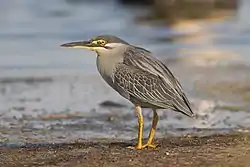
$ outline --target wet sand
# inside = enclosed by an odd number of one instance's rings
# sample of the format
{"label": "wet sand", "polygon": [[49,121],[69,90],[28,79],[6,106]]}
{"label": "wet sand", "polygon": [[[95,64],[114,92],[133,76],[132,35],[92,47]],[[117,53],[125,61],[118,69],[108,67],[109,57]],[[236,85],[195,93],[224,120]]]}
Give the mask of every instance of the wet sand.
{"label": "wet sand", "polygon": [[229,134],[223,134],[204,137],[187,136],[179,137],[169,137],[155,140],[159,145],[158,149],[132,150],[125,147],[136,143],[133,141],[114,141],[108,140],[84,141],[79,143],[61,144],[32,145],[21,148],[0,148],[0,166],[10,167],[19,166],[39,166],[54,167],[58,166],[67,167],[80,167],[94,166],[98,167],[102,166],[113,167],[118,166],[122,167],[135,166],[139,166],[143,167],[150,166],[152,167],[157,166],[188,166],[192,167],[211,166],[235,166],[240,167],[247,166],[250,162],[250,133],[233,133]]}

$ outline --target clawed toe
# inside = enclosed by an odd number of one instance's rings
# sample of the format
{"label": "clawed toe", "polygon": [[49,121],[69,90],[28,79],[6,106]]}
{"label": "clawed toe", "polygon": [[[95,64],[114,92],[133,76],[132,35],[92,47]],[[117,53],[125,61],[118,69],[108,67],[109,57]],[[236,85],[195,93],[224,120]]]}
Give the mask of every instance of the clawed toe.
{"label": "clawed toe", "polygon": [[127,146],[126,148],[134,150],[138,149],[137,148],[136,146]]}
{"label": "clawed toe", "polygon": [[126,148],[134,150],[141,150],[145,148],[147,148],[156,149],[158,145],[152,144],[144,144],[146,145],[137,146],[139,145],[135,146],[127,146]]}
{"label": "clawed toe", "polygon": [[137,146],[139,145],[135,146],[130,146],[126,147],[126,148],[134,150],[141,150],[145,148],[147,148],[156,149],[157,147],[157,145],[153,144],[144,144],[146,145]]}
{"label": "clawed toe", "polygon": [[154,149],[157,148],[157,145],[153,144],[146,144],[141,147],[143,148],[150,148]]}

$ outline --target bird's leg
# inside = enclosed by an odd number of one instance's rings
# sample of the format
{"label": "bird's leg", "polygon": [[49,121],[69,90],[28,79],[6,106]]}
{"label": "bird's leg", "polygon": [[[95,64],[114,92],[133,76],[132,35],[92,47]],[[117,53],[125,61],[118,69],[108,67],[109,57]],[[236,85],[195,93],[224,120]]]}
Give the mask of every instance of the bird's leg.
{"label": "bird's leg", "polygon": [[140,106],[136,106],[135,108],[136,114],[137,112],[138,122],[139,127],[138,130],[138,140],[137,144],[136,149],[142,149],[142,145],[143,131],[143,119],[142,110]]}
{"label": "bird's leg", "polygon": [[138,131],[138,141],[136,146],[134,147],[132,147],[130,146],[126,148],[137,149],[139,150],[143,148],[142,142],[143,134],[143,119],[142,110],[140,106],[135,106],[135,111],[137,115],[138,119],[138,126],[139,124]]}
{"label": "bird's leg", "polygon": [[152,125],[149,136],[147,143],[148,144],[146,144],[142,146],[143,148],[147,147],[156,148],[157,145],[154,144],[154,139],[156,128],[158,121],[158,115],[155,109],[153,109],[153,118]]}

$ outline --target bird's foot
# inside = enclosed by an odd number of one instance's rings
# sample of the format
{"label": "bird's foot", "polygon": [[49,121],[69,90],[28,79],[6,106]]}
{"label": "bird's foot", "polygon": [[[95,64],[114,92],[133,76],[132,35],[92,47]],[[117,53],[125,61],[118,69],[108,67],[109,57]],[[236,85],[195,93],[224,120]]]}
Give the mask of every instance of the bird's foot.
{"label": "bird's foot", "polygon": [[139,146],[139,145],[135,146],[130,146],[126,147],[126,148],[134,150],[139,150],[143,149],[142,145]]}
{"label": "bird's foot", "polygon": [[147,148],[156,149],[157,147],[157,145],[150,143],[148,143],[144,145],[130,146],[127,147],[127,148],[135,150],[141,150],[145,148]]}
{"label": "bird's foot", "polygon": [[150,148],[154,149],[157,148],[157,145],[152,143],[148,143],[144,145],[143,144],[142,148]]}

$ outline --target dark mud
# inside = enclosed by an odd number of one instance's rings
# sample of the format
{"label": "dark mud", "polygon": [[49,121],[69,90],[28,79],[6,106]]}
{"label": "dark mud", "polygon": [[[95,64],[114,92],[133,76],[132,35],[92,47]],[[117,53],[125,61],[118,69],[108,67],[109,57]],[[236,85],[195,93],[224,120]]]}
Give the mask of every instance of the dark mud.
{"label": "dark mud", "polygon": [[235,166],[239,167],[247,166],[250,162],[250,133],[234,133],[230,134],[225,134],[202,137],[187,136],[179,137],[169,137],[156,140],[159,145],[158,149],[154,150],[150,149],[142,150],[132,150],[125,147],[136,143],[133,141],[112,141],[108,140],[84,141],[79,143],[57,144],[27,145],[20,148],[10,147],[4,147],[0,148],[0,165],[5,167],[24,166],[42,166],[51,167],[62,166],[69,167],[97,166],[95,167],[105,166],[109,167],[122,166],[126,167],[131,166],[139,166],[144,167],[149,166],[153,167],[154,166],[183,166],[197,167],[206,166]]}

